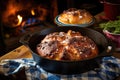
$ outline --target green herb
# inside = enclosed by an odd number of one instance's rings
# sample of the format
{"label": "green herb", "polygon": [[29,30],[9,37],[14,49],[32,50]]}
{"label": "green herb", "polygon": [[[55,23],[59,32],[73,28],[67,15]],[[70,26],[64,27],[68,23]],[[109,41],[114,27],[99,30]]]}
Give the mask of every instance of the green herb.
{"label": "green herb", "polygon": [[101,23],[99,24],[100,28],[104,29],[102,30],[107,30],[112,33],[116,34],[120,34],[120,18],[119,16],[119,20],[112,21],[104,22],[106,23]]}

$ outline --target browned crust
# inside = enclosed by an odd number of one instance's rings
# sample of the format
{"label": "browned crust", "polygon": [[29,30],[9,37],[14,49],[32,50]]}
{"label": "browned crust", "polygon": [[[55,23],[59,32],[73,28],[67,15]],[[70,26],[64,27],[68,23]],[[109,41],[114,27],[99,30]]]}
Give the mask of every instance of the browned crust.
{"label": "browned crust", "polygon": [[40,44],[38,44],[37,49],[38,54],[43,57],[50,59],[57,60],[68,60],[72,61],[81,60],[87,59],[95,57],[98,53],[98,49],[96,44],[89,38],[85,36],[82,36],[80,32],[77,32],[70,30],[67,33],[63,32],[56,32],[49,34],[42,40]]}
{"label": "browned crust", "polygon": [[92,21],[93,17],[88,11],[79,9],[71,8],[69,9],[62,12],[64,13],[61,13],[58,19],[58,21],[59,21],[65,24],[88,24]]}

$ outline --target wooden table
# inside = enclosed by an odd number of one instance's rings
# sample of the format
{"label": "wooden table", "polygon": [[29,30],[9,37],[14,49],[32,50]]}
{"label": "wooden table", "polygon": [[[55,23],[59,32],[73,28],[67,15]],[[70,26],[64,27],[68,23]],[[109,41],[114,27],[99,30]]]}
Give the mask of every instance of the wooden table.
{"label": "wooden table", "polygon": [[[23,45],[11,51],[9,53],[7,53],[1,57],[0,57],[0,62],[1,62],[1,60],[4,60],[4,59],[21,59],[21,58],[32,58],[32,55],[30,51],[29,48],[26,47],[26,46]],[[97,22],[96,23],[98,23],[102,21],[99,19],[99,16],[104,15],[104,13],[103,12],[95,16],[96,19],[97,19]],[[115,56],[116,58],[120,58],[120,52],[115,52],[113,53],[113,56]],[[117,78],[117,79],[114,80],[120,80],[120,77]],[[21,76],[22,79],[21,80],[26,80],[22,78],[22,77],[24,77],[24,76]],[[20,76],[21,75],[21,73],[18,76]],[[23,73],[22,74],[23,74]],[[25,74],[25,73],[24,73]]]}

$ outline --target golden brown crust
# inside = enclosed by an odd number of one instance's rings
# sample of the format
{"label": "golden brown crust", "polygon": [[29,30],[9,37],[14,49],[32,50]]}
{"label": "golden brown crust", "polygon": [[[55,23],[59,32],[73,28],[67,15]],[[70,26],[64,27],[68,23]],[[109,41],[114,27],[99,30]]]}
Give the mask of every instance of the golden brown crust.
{"label": "golden brown crust", "polygon": [[85,36],[83,36],[79,33],[81,32],[77,32],[70,30],[67,33],[63,32],[56,32],[49,34],[42,40],[40,44],[38,44],[37,49],[38,54],[43,57],[50,59],[57,60],[68,60],[72,61],[81,60],[87,59],[95,57],[98,53],[98,50],[96,44],[89,38]]}
{"label": "golden brown crust", "polygon": [[70,9],[63,11],[63,14],[62,12],[58,18],[58,22],[59,21],[65,24],[87,24],[91,22],[93,18],[93,17],[88,11],[79,9],[71,8]]}

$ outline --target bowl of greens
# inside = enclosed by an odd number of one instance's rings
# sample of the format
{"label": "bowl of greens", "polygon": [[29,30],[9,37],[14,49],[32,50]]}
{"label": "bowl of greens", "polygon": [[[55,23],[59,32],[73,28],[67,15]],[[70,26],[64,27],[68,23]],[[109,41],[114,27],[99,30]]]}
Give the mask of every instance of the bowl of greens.
{"label": "bowl of greens", "polygon": [[104,29],[103,30],[103,32],[107,38],[111,40],[115,43],[117,48],[120,48],[120,17],[118,20],[110,21],[103,23],[101,23],[99,24],[100,28]]}

